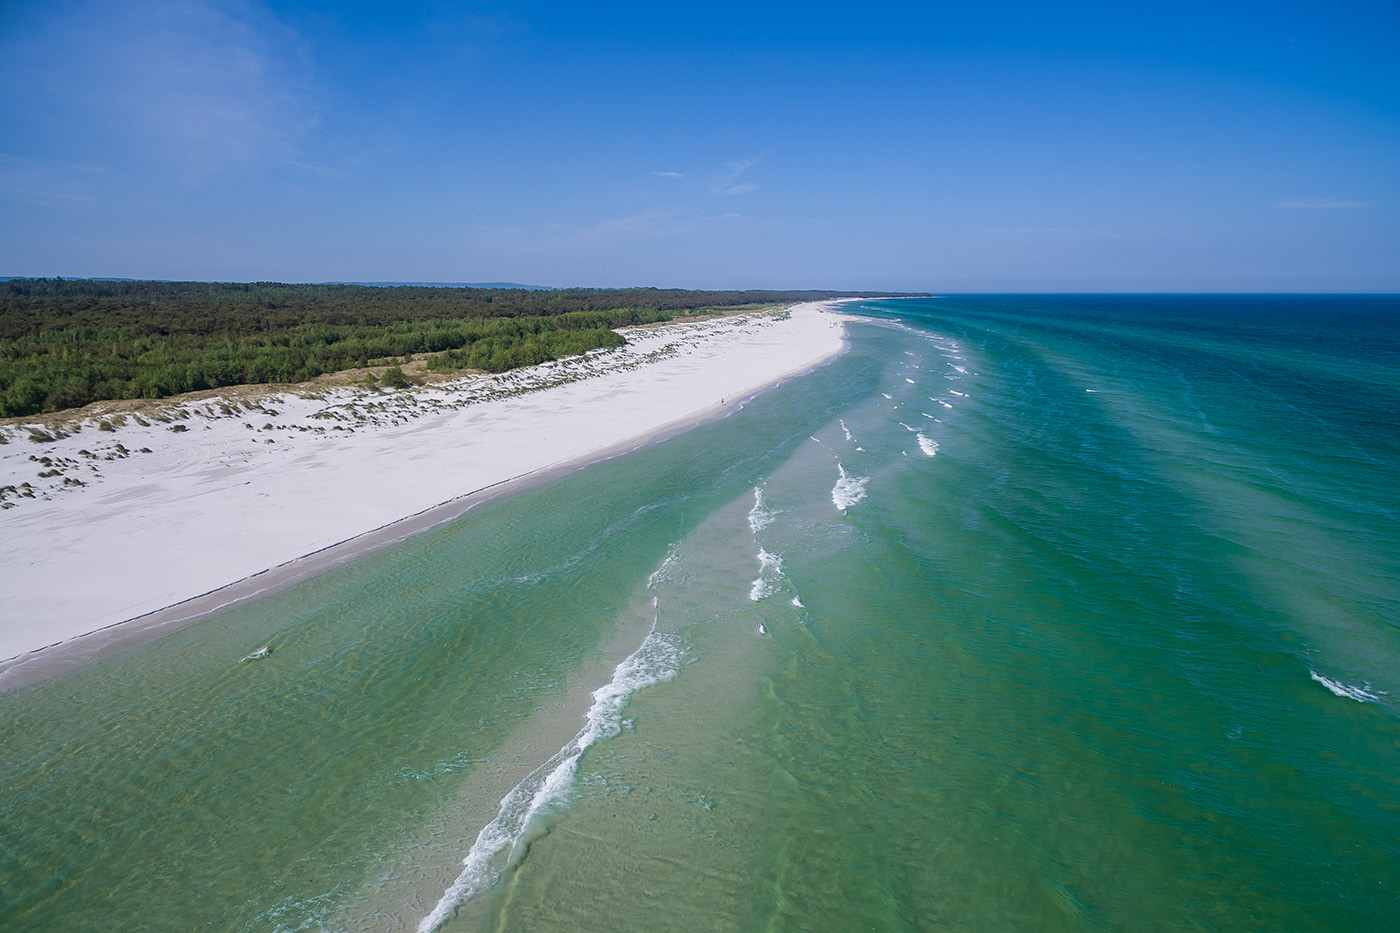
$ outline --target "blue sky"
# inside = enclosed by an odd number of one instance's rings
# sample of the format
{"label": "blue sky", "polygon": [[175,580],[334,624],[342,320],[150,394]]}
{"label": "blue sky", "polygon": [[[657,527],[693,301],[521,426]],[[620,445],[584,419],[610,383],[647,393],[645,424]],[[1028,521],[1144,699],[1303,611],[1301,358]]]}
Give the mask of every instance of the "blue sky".
{"label": "blue sky", "polygon": [[139,2],[0,2],[0,274],[304,281],[501,281],[584,286],[779,287],[954,291],[1400,291],[1400,5],[1392,2],[1087,4],[802,3],[354,3],[163,0]]}

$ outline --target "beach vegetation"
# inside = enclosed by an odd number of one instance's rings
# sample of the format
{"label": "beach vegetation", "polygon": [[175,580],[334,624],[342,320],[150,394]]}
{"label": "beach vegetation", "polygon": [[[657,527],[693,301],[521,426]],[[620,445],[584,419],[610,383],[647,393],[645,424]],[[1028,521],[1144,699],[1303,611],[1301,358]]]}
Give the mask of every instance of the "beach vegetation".
{"label": "beach vegetation", "polygon": [[614,329],[837,295],[829,292],[709,291],[646,288],[545,290],[247,283],[126,282],[49,279],[17,279],[0,283],[0,418],[62,411],[103,400],[164,398],[185,393],[241,385],[305,383],[329,373],[377,365],[392,365],[426,354],[428,371],[440,373],[466,369],[500,372],[626,343]]}
{"label": "beach vegetation", "polygon": [[387,387],[394,388],[404,388],[409,386],[409,382],[402,370],[397,364],[388,368],[383,374],[380,379],[381,384]]}

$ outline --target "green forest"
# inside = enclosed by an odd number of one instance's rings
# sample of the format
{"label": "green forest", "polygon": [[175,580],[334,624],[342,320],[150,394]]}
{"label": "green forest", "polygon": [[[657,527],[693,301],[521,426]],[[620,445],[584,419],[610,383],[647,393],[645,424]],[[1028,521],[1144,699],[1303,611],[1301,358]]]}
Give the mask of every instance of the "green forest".
{"label": "green forest", "polygon": [[649,288],[540,290],[397,286],[16,279],[0,282],[0,418],[55,412],[107,399],[158,398],[194,391],[249,384],[305,382],[323,374],[429,353],[428,368],[439,373],[464,368],[498,372],[625,343],[612,328],[763,305],[835,297],[843,293],[807,291],[700,291]]}

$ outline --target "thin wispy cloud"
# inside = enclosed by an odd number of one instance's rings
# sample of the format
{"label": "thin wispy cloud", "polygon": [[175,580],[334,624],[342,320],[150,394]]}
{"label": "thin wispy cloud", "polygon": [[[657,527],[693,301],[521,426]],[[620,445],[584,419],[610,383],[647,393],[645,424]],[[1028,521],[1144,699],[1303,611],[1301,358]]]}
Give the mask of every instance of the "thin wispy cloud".
{"label": "thin wispy cloud", "polygon": [[473,11],[450,9],[439,9],[425,14],[424,26],[431,32],[440,36],[458,38],[475,42],[525,34],[530,28],[526,21],[505,10],[488,10],[483,8]]}
{"label": "thin wispy cloud", "polygon": [[757,183],[748,182],[730,186],[717,193],[721,196],[736,196],[750,193],[758,188]]}
{"label": "thin wispy cloud", "polygon": [[1142,230],[1121,226],[1096,226],[1029,226],[998,228],[986,231],[987,236],[1015,241],[1026,240],[1083,240],[1118,239],[1127,236],[1140,234]]}
{"label": "thin wispy cloud", "polygon": [[714,198],[741,196],[758,189],[758,184],[744,178],[761,160],[754,158],[732,161],[687,172],[671,170],[653,170],[645,174],[667,181],[649,187],[644,191],[654,197],[662,190],[666,193],[644,209],[608,214],[604,206],[594,218],[578,217],[567,223],[470,226],[480,248],[497,248],[504,242],[521,243],[532,242],[545,252],[557,250],[588,251],[614,249],[627,245],[690,236],[744,219],[745,215],[732,211],[715,212]]}
{"label": "thin wispy cloud", "polygon": [[706,197],[728,197],[745,195],[758,189],[759,185],[753,181],[740,179],[760,162],[758,157],[727,162],[717,169],[700,170],[690,174],[671,170],[650,172],[651,176],[684,182],[684,189]]}
{"label": "thin wispy cloud", "polygon": [[1361,208],[1372,206],[1370,202],[1360,201],[1322,198],[1324,199],[1304,199],[1283,201],[1276,204],[1278,209],[1338,209]]}
{"label": "thin wispy cloud", "polygon": [[746,182],[738,183],[738,179],[758,163],[759,159],[755,158],[727,163],[725,173],[717,184],[711,187],[711,194],[715,196],[736,196],[749,193],[757,189],[758,185],[752,182]]}
{"label": "thin wispy cloud", "polygon": [[652,210],[636,214],[610,219],[594,225],[579,234],[582,239],[589,240],[609,239],[619,237],[623,238],[640,235],[655,236],[673,232],[671,222],[676,216],[676,211]]}
{"label": "thin wispy cloud", "polygon": [[0,153],[0,198],[27,202],[47,207],[56,207],[91,204],[96,200],[94,189],[108,175],[102,167],[68,161],[41,162]]}
{"label": "thin wispy cloud", "polygon": [[743,219],[743,215],[731,212],[718,215],[702,214],[677,208],[657,209],[608,218],[594,223],[550,223],[470,228],[473,241],[477,247],[487,250],[500,247],[504,243],[532,243],[547,252],[558,250],[579,251],[613,250],[625,244],[648,243],[685,236]]}
{"label": "thin wispy cloud", "polygon": [[78,9],[56,12],[22,43],[13,37],[0,48],[10,63],[3,68],[7,84],[28,88],[54,112],[125,149],[134,148],[156,165],[174,163],[187,178],[198,179],[239,165],[295,162],[303,136],[316,122],[310,105],[311,83],[304,64],[310,57],[298,36],[261,5],[239,0],[159,0],[141,5],[82,3]]}

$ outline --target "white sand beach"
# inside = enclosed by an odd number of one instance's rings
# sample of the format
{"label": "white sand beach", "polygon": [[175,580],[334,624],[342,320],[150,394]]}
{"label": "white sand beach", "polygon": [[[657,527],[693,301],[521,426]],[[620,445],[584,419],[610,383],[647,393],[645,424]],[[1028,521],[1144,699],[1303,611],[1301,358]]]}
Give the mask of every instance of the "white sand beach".
{"label": "white sand beach", "polygon": [[100,430],[92,417],[77,432],[50,442],[32,442],[27,426],[3,428],[7,443],[0,445],[0,487],[12,486],[0,515],[0,677],[40,657],[68,654],[89,633],[138,628],[151,619],[168,626],[319,570],[309,556],[321,551],[338,562],[466,511],[483,493],[629,449],[658,435],[717,415],[755,392],[835,356],[843,346],[844,321],[832,302],[626,331],[628,346],[516,372],[399,390],[339,389],[181,402],[143,426],[131,414],[114,430]]}

